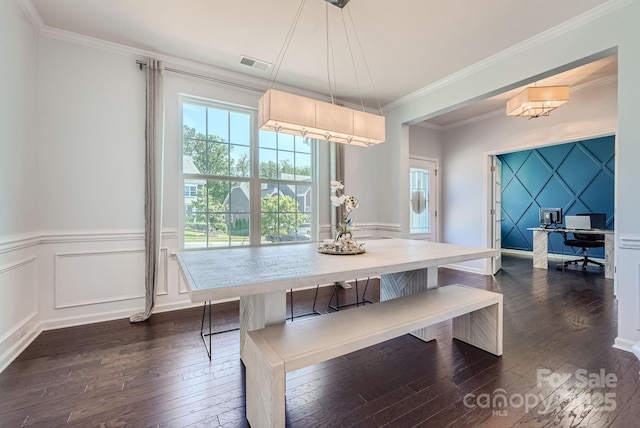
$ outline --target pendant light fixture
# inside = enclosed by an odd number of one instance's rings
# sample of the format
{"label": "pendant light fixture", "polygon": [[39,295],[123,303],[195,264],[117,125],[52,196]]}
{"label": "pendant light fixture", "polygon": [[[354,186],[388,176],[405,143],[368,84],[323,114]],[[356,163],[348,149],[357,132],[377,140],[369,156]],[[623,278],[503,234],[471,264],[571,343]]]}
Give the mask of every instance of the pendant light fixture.
{"label": "pendant light fixture", "polygon": [[[273,131],[333,142],[369,147],[384,142],[385,138],[385,120],[379,103],[380,115],[370,113],[365,111],[363,101],[361,111],[336,104],[334,100],[333,88],[329,77],[329,89],[331,102],[326,102],[303,96],[271,88],[274,82],[302,11],[307,0],[301,0],[299,8],[272,72],[274,77],[269,79],[269,87],[259,101],[258,121],[260,129]],[[350,16],[349,10],[344,8],[350,0],[325,0],[327,52],[327,76],[329,76],[329,17],[328,8],[329,4],[335,5],[341,9],[341,13]],[[357,33],[352,19],[350,21],[357,40]],[[352,60],[351,43],[347,40]]]}
{"label": "pendant light fixture", "polygon": [[569,86],[535,86],[527,88],[508,101],[506,105],[506,114],[512,116],[517,116],[526,117],[530,119],[542,116],[548,116],[550,112],[569,100]]}

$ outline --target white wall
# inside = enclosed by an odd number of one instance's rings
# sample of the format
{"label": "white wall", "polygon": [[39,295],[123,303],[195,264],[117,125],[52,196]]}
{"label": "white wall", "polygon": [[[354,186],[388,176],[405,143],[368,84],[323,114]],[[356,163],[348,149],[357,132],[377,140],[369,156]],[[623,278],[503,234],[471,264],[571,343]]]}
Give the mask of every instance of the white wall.
{"label": "white wall", "polygon": [[0,68],[0,159],[0,371],[39,333],[38,321],[37,294],[38,268],[40,259],[37,252],[37,218],[39,210],[37,170],[37,137],[36,132],[38,120],[37,109],[37,34],[17,3],[11,0],[0,0],[0,55],[3,64]]}
{"label": "white wall", "polygon": [[[41,235],[39,285],[39,310],[42,326],[46,329],[116,318],[125,317],[143,308],[144,284],[144,145],[145,77],[136,65],[134,57],[41,36],[39,50],[38,73],[39,84],[38,173],[39,186],[37,196],[41,206],[38,222]],[[166,285],[162,284],[161,293],[167,294]]]}
{"label": "white wall", "polygon": [[436,159],[442,161],[443,131],[426,127],[422,125],[409,126],[409,155],[414,156]]}
{"label": "white wall", "polygon": [[[637,24],[640,17],[640,1],[614,1],[589,14],[493,57],[486,61],[395,103],[387,109],[387,142],[382,156],[397,162],[398,171],[407,171],[407,162],[401,154],[407,150],[409,143],[404,130],[407,124],[431,117],[474,99],[495,94],[533,81],[542,76],[567,69],[617,51],[619,55],[617,158],[616,173],[616,233],[617,275],[615,280],[618,296],[618,335],[615,346],[629,351],[632,344],[640,341],[640,320],[638,315],[640,304],[638,272],[640,268],[640,226],[637,221],[637,214],[640,210],[640,199],[628,196],[637,193],[638,165],[640,158],[640,124],[637,119],[637,113],[640,109],[640,89],[636,79],[640,72],[640,29]],[[458,155],[445,144],[443,155],[443,186],[447,189],[461,189],[467,187],[465,196],[444,192],[447,223],[444,238],[472,245],[484,245],[486,241],[480,235],[484,223],[482,183],[486,182],[484,158],[481,151]],[[404,172],[389,177],[385,185],[389,187],[406,188],[403,178]],[[397,219],[399,214],[381,207],[381,222]],[[452,210],[465,205],[465,212],[472,212],[476,219]],[[557,122],[564,113],[559,108],[549,119]],[[556,128],[570,135],[577,130],[565,129],[558,123]],[[590,123],[584,122],[576,125],[590,127]],[[470,232],[466,234],[458,232],[458,228]],[[486,262],[483,270],[489,271]]]}

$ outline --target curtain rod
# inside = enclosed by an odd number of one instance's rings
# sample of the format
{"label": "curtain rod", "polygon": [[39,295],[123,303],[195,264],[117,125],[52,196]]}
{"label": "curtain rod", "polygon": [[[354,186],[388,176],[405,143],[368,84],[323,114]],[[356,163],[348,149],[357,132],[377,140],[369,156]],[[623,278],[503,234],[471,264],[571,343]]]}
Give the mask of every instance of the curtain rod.
{"label": "curtain rod", "polygon": [[[259,92],[264,92],[264,90],[253,87],[232,82],[203,75],[169,67],[165,67],[165,70],[171,72],[197,78],[214,82],[243,89]],[[140,60],[136,60],[136,64],[138,64],[140,69],[147,66],[147,62]]]}

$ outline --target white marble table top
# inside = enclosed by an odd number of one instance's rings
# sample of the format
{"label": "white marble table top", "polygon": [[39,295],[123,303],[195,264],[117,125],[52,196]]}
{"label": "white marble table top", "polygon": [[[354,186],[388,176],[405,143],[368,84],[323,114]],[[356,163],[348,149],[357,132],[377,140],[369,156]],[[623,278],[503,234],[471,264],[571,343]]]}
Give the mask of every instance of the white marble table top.
{"label": "white marble table top", "polygon": [[317,253],[317,243],[286,245],[275,245],[190,251],[182,251],[177,254],[178,263],[192,302],[224,299],[346,280],[433,267],[454,263],[497,256],[499,250],[404,239],[382,239],[365,241],[366,253],[358,255],[331,255]]}

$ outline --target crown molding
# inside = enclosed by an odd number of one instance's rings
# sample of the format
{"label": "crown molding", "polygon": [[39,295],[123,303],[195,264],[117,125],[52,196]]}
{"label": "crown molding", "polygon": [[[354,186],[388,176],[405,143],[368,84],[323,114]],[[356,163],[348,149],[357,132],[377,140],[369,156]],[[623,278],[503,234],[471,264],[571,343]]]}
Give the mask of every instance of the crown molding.
{"label": "crown molding", "polygon": [[[144,61],[148,56],[165,62],[165,68],[187,75],[191,75],[197,78],[205,78],[218,83],[260,93],[264,92],[268,82],[262,78],[250,76],[242,73],[195,61],[156,52],[149,51],[115,43],[68,31],[55,28],[42,24],[39,34],[45,37],[105,51],[119,55],[128,56]],[[327,95],[313,92],[306,89],[282,84],[274,84],[273,88],[330,102],[331,100]],[[337,104],[359,110],[361,106],[336,99]],[[377,110],[367,108],[366,111],[377,114]],[[31,0],[18,0],[29,2]]]}
{"label": "crown molding", "polygon": [[45,26],[44,22],[34,6],[31,0],[17,0],[17,2],[23,10],[25,14],[37,32],[40,33]]}
{"label": "crown molding", "polygon": [[532,37],[528,39],[448,76],[412,93],[398,99],[384,106],[384,110],[396,108],[424,96],[441,88],[473,75],[478,72],[491,66],[522,53],[534,47],[552,40],[558,37],[584,25],[609,14],[614,11],[636,2],[637,0],[612,0],[580,15]]}

